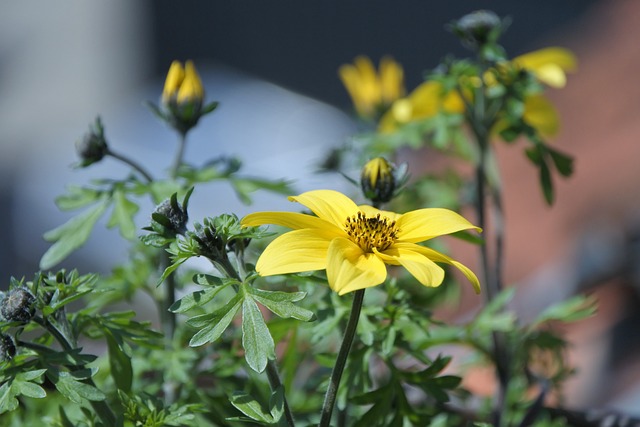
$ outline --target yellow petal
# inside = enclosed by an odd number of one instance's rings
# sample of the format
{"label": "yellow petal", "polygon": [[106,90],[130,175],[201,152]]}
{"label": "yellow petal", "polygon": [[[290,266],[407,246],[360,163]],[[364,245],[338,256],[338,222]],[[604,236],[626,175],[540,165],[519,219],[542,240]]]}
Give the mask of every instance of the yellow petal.
{"label": "yellow petal", "polygon": [[342,230],[336,228],[333,224],[314,216],[291,212],[257,212],[245,216],[241,221],[242,226],[258,226],[268,224],[278,225],[294,229],[303,229],[307,228],[316,229],[323,229],[328,231],[333,230],[337,233]]}
{"label": "yellow petal", "polygon": [[404,91],[403,68],[395,61],[390,57],[386,56],[381,59],[379,69],[381,93],[382,101],[387,105],[404,95]]}
{"label": "yellow petal", "polygon": [[357,112],[362,115],[366,114],[369,107],[367,104],[367,100],[363,99],[360,88],[360,77],[357,68],[350,64],[345,64],[340,67],[338,72],[341,80],[351,98]]}
{"label": "yellow petal", "polygon": [[331,190],[314,190],[302,194],[298,196],[290,196],[289,200],[298,202],[308,208],[320,218],[330,222],[343,230],[347,218],[358,213],[358,206],[350,199],[341,193]]}
{"label": "yellow petal", "polygon": [[440,285],[444,278],[444,270],[427,257],[411,249],[419,246],[411,244],[411,246],[407,245],[403,246],[393,246],[381,253],[376,251],[376,255],[380,257],[386,263],[397,265],[401,265],[409,271],[422,285],[430,287],[436,287]]}
{"label": "yellow petal", "polygon": [[164,87],[162,95],[162,102],[168,102],[169,98],[170,98],[176,94],[184,78],[184,70],[182,65],[180,61],[174,60],[171,64],[166,78]]}
{"label": "yellow petal", "polygon": [[523,120],[528,124],[536,129],[542,136],[547,137],[553,136],[557,134],[559,130],[560,123],[557,111],[551,102],[542,95],[533,95],[535,96],[530,96],[525,99],[525,106],[523,116]]}
{"label": "yellow petal", "polygon": [[361,248],[349,240],[344,238],[338,238],[333,240],[329,246],[327,265],[327,276],[330,287],[340,295],[357,290],[375,286],[383,282],[386,277],[386,267],[382,260],[372,253],[364,253]]}
{"label": "yellow petal", "polygon": [[411,244],[410,248],[407,244],[400,243],[394,246],[401,248],[409,248],[427,257],[436,262],[443,262],[452,265],[461,271],[473,286],[476,293],[480,293],[481,288],[477,276],[468,268],[461,263],[441,253],[430,248]]}
{"label": "yellow petal", "polygon": [[257,262],[256,271],[263,276],[318,270],[326,269],[327,263],[327,253],[332,235],[319,230],[304,229],[291,231],[280,236],[268,245]]}
{"label": "yellow petal", "polygon": [[553,87],[563,87],[566,82],[565,72],[572,72],[576,70],[577,66],[577,60],[574,54],[570,51],[566,49],[557,47],[551,47],[534,51],[517,57],[512,60],[513,63],[532,72],[539,80]]}
{"label": "yellow petal", "polygon": [[181,84],[177,94],[177,101],[180,103],[190,101],[201,101],[204,96],[204,91],[202,83],[198,74],[192,61],[187,61],[185,65],[184,75],[184,79]]}
{"label": "yellow petal", "polygon": [[398,240],[405,242],[420,242],[435,237],[448,234],[467,229],[475,229],[480,232],[480,228],[473,225],[460,215],[448,209],[434,208],[427,208],[409,212],[402,215],[397,219],[398,235]]}

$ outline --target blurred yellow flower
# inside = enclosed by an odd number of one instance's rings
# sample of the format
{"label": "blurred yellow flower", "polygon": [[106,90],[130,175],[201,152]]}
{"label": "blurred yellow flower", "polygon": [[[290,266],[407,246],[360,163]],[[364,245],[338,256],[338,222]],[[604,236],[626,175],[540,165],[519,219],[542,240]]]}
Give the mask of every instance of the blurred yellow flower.
{"label": "blurred yellow flower", "polygon": [[371,60],[365,56],[357,56],[352,64],[342,65],[339,69],[339,75],[352,100],[356,112],[361,116],[367,118],[374,118],[379,111],[390,105],[405,94],[404,83],[404,76],[402,66],[386,55],[381,59],[378,72]]}
{"label": "blurred yellow flower", "polygon": [[566,49],[557,47],[550,47],[531,52],[517,57],[511,61],[514,65],[530,72],[541,82],[556,88],[563,88],[566,84],[566,72],[574,72],[577,68],[577,60],[574,54],[570,51]]}
{"label": "blurred yellow flower", "polygon": [[435,208],[421,209],[402,214],[379,210],[367,205],[359,206],[342,193],[330,190],[316,190],[288,198],[309,208],[316,216],[290,212],[260,212],[247,215],[242,221],[243,226],[257,226],[267,224],[275,224],[294,229],[277,238],[269,244],[258,260],[256,270],[260,275],[265,276],[326,269],[329,287],[340,295],[380,284],[386,279],[387,273],[386,265],[402,265],[422,284],[429,287],[440,286],[444,277],[444,270],[434,262],[450,264],[459,269],[472,284],[476,292],[480,292],[480,284],[474,273],[464,265],[437,251],[417,244],[432,238],[468,229],[481,230],[453,211]]}
{"label": "blurred yellow flower", "polygon": [[200,78],[192,61],[188,60],[185,64],[184,69],[180,61],[173,61],[167,74],[162,96],[162,101],[165,105],[175,100],[178,104],[193,103],[202,103],[204,96],[204,89]]}
{"label": "blurred yellow flower", "polygon": [[[445,91],[440,83],[435,81],[428,81],[423,83],[406,97],[396,101],[380,120],[379,131],[383,133],[389,133],[395,131],[399,125],[432,117],[441,112],[462,114],[465,109],[464,102],[457,91]],[[575,57],[569,50],[556,47],[550,47],[525,54],[515,58],[508,64],[526,70],[532,74],[541,82],[556,88],[562,88],[566,83],[566,73],[574,71],[577,67],[577,61]],[[557,112],[553,105],[542,95],[537,94],[527,96],[524,101],[524,110],[522,118],[527,124],[533,127],[544,137],[549,137],[557,134],[559,127],[559,120]],[[489,86],[496,84],[496,78],[492,73],[486,72],[484,78],[485,83]],[[505,126],[504,120],[499,120],[493,130],[495,132]]]}

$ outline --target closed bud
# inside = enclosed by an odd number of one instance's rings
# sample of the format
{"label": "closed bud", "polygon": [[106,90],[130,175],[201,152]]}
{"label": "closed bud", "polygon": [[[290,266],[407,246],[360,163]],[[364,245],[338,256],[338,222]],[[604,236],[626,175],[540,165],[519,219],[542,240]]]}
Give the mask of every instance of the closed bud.
{"label": "closed bud", "polygon": [[89,131],[76,144],[76,150],[81,160],[79,164],[80,167],[86,167],[94,163],[101,161],[108,152],[108,148],[104,134],[104,130],[100,118],[98,117],[93,125],[91,125]]}
{"label": "closed bud", "polygon": [[212,221],[205,219],[204,221],[204,225],[199,224],[195,224],[194,227],[196,231],[192,236],[198,242],[200,254],[212,260],[221,259],[226,253],[226,247],[225,242],[219,235]]}
{"label": "closed bud", "polygon": [[204,97],[204,89],[199,75],[192,61],[187,61],[183,67],[182,63],[178,61],[173,61],[167,74],[161,100],[165,111],[165,116],[170,125],[183,134],[196,125],[202,113],[202,109]]}
{"label": "closed bud", "polygon": [[27,323],[31,320],[35,313],[35,298],[28,289],[21,287],[10,289],[0,301],[0,313],[6,321],[15,322]]}
{"label": "closed bud", "polygon": [[12,337],[4,334],[0,334],[0,361],[7,361],[12,360],[16,353],[16,348],[15,343]]}
{"label": "closed bud", "polygon": [[375,203],[386,203],[392,199],[396,188],[395,167],[384,158],[378,157],[366,163],[361,172],[361,188],[365,197]]}
{"label": "closed bud", "polygon": [[177,201],[176,193],[169,199],[167,199],[157,206],[152,215],[152,222],[151,226],[153,230],[167,238],[172,238],[179,234],[185,234],[187,229],[186,226],[188,219],[186,208],[181,207]]}

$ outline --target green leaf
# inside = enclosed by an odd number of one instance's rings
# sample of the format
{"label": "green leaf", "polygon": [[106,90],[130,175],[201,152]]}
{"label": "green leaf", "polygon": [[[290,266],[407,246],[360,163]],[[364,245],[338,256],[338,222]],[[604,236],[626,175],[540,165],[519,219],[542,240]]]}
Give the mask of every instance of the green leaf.
{"label": "green leaf", "polygon": [[14,389],[13,385],[13,381],[8,381],[3,384],[0,388],[0,414],[11,411],[17,409],[19,403],[16,397],[18,393],[16,389]]}
{"label": "green leaf", "polygon": [[268,359],[273,359],[275,356],[275,347],[273,339],[267,327],[263,317],[255,301],[250,297],[246,297],[243,302],[242,343],[245,350],[245,358],[250,368],[259,373],[263,372],[266,367]]}
{"label": "green leaf", "polygon": [[46,397],[46,391],[40,386],[31,382],[17,382],[15,385],[19,393],[25,396],[33,398],[42,398]]}
{"label": "green leaf", "polygon": [[192,318],[187,321],[188,324],[195,327],[202,327],[202,329],[193,336],[188,344],[192,347],[196,347],[217,340],[228,327],[242,304],[244,298],[241,294],[237,294],[223,307],[209,314]]}
{"label": "green leaf", "polygon": [[136,226],[134,222],[134,215],[138,212],[139,208],[137,204],[127,199],[124,192],[120,189],[116,189],[114,192],[113,197],[114,204],[112,214],[106,226],[110,228],[117,226],[119,227],[121,236],[126,239],[133,240],[136,236]]}
{"label": "green leaf", "polygon": [[237,391],[233,393],[230,399],[231,404],[248,417],[255,421],[268,425],[273,424],[276,422],[271,414],[266,412],[260,403],[250,395],[243,392]]}
{"label": "green leaf", "polygon": [[289,183],[285,181],[273,181],[251,178],[230,178],[229,181],[235,190],[238,197],[243,203],[248,204],[252,203],[249,194],[258,190],[267,190],[281,194],[288,195],[292,193]]}
{"label": "green leaf", "polygon": [[226,285],[194,292],[185,296],[173,304],[169,309],[172,313],[184,313],[195,307],[204,305],[210,301],[221,291],[226,288]]}
{"label": "green leaf", "polygon": [[596,314],[596,304],[594,298],[581,295],[578,295],[573,297],[545,309],[537,318],[531,326],[532,328],[541,324],[547,321],[554,321],[571,322],[581,320]]}
{"label": "green leaf", "polygon": [[104,393],[92,385],[79,381],[89,378],[85,372],[86,370],[74,372],[56,371],[50,368],[47,372],[47,377],[55,386],[58,391],[74,403],[83,404],[85,400],[94,401],[101,401],[106,399]]}
{"label": "green leaf", "polygon": [[111,375],[118,388],[126,393],[130,392],[133,378],[133,371],[130,357],[126,354],[124,350],[118,343],[114,337],[110,332],[104,332],[108,347],[109,363],[111,370]]}
{"label": "green leaf", "polygon": [[68,193],[57,197],[55,202],[59,209],[66,211],[78,209],[96,202],[102,194],[102,192],[95,189],[76,186],[70,186],[66,188]]}
{"label": "green leaf", "polygon": [[573,172],[573,158],[570,156],[548,146],[547,145],[547,150],[555,166],[558,171],[562,176],[567,177],[571,176]]}
{"label": "green leaf", "polygon": [[85,243],[89,237],[94,226],[98,220],[103,214],[110,203],[111,199],[107,197],[103,197],[101,201],[97,204],[83,213],[71,219],[64,224],[44,234],[44,239],[50,242],[55,242],[45,253],[40,261],[40,269],[45,270],[49,269],[65,259],[66,257]]}
{"label": "green leaf", "polygon": [[306,292],[295,292],[291,293],[278,291],[268,291],[247,287],[248,292],[252,295],[255,300],[266,307],[272,312],[282,318],[294,318],[298,320],[305,321],[315,320],[315,313],[297,306],[292,303],[302,299],[306,296]]}
{"label": "green leaf", "polygon": [[542,162],[540,165],[540,182],[544,197],[548,205],[552,205],[554,200],[554,192],[551,174],[546,162]]}

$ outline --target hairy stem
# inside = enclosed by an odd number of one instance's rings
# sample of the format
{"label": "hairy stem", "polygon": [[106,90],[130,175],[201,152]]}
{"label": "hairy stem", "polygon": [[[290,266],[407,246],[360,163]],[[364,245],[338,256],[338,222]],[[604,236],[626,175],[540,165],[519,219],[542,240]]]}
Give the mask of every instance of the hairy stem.
{"label": "hairy stem", "polygon": [[171,179],[176,179],[179,168],[183,162],[184,154],[186,146],[186,134],[181,132],[178,144],[178,149],[174,158],[173,166],[170,171],[170,175]]}
{"label": "hairy stem", "polygon": [[355,335],[361,311],[365,290],[363,289],[355,291],[350,315],[345,332],[330,379],[329,385],[326,392],[320,420],[319,427],[329,427],[334,406],[340,382]]}

